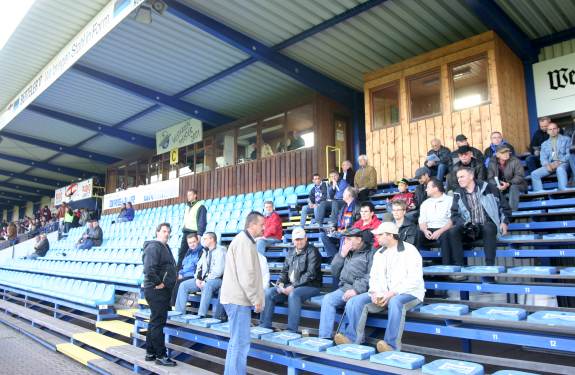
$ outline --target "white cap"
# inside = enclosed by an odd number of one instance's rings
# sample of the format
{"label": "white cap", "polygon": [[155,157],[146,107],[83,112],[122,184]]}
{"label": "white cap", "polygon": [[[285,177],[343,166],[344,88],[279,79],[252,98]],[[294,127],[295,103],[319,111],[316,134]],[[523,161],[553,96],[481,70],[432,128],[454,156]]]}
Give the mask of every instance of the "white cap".
{"label": "white cap", "polygon": [[292,232],[292,239],[302,239],[306,238],[306,233],[304,229],[300,227],[296,227]]}
{"label": "white cap", "polygon": [[398,229],[396,225],[394,223],[390,222],[385,222],[381,224],[374,230],[371,232],[375,235],[379,235],[384,233],[393,234],[398,234]]}

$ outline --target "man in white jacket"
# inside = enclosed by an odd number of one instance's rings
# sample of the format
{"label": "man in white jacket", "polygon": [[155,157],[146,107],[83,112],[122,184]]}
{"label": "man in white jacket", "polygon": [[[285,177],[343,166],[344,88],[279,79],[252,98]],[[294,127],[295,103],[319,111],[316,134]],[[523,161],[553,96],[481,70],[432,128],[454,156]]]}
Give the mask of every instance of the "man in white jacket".
{"label": "man in white jacket", "polygon": [[347,322],[342,328],[342,333],[338,333],[335,337],[336,344],[341,344],[354,342],[358,344],[363,343],[366,320],[369,312],[376,313],[387,309],[388,322],[383,340],[378,341],[377,346],[378,352],[400,350],[401,338],[403,332],[406,312],[422,302],[425,294],[422,266],[422,259],[418,251],[414,246],[399,239],[397,226],[390,222],[384,222],[372,232],[382,246],[375,254],[373,258],[373,264],[370,272],[369,291],[349,301],[346,306],[345,311]]}

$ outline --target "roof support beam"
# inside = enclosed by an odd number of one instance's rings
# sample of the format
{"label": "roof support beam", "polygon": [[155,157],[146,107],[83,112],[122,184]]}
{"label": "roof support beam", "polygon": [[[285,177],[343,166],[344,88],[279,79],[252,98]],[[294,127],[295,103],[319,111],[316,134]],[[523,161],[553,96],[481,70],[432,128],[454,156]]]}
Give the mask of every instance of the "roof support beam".
{"label": "roof support beam", "polygon": [[37,161],[16,156],[9,155],[0,153],[0,159],[22,164],[37,168],[40,168],[54,172],[76,177],[81,178],[86,178],[92,175],[88,173],[77,169],[56,165],[40,161]]}
{"label": "roof support beam", "polygon": [[349,107],[353,105],[353,97],[355,90],[320,73],[294,60],[275,51],[271,48],[191,8],[172,0],[165,0],[168,5],[168,11],[175,16],[192,25],[229,44],[241,50],[254,58],[267,64],[314,90]]}
{"label": "roof support beam", "polygon": [[548,46],[570,40],[575,38],[575,27],[569,29],[533,40],[533,44],[539,49]]}
{"label": "roof support beam", "polygon": [[56,180],[29,175],[24,173],[20,173],[2,170],[0,170],[0,175],[23,180],[45,185],[57,187],[61,187],[66,186],[70,182]]}
{"label": "roof support beam", "polygon": [[65,154],[76,156],[94,161],[108,164],[112,164],[121,160],[117,158],[101,154],[83,150],[54,143],[26,136],[3,131],[0,135],[4,137],[37,146],[56,151]]}
{"label": "roof support beam", "polygon": [[105,135],[120,139],[126,142],[150,149],[156,148],[155,139],[130,132],[124,130],[116,129],[112,127],[92,121],[38,106],[39,105],[29,105],[26,109],[34,112],[86,129]]}
{"label": "roof support beam", "polygon": [[50,190],[38,188],[26,186],[21,185],[7,182],[0,182],[0,188],[5,188],[17,190],[33,194],[44,196],[53,196],[55,192],[52,190]]}
{"label": "roof support beam", "polygon": [[39,200],[37,196],[24,195],[19,193],[15,193],[3,191],[0,191],[0,199],[14,200],[19,201],[27,202],[28,201],[34,201]]}
{"label": "roof support beam", "polygon": [[82,65],[76,64],[71,68],[95,80],[111,85],[130,93],[152,101],[159,104],[173,108],[185,114],[209,124],[216,125],[222,125],[234,121],[235,119],[208,109],[179,99],[122,79],[96,70]]}

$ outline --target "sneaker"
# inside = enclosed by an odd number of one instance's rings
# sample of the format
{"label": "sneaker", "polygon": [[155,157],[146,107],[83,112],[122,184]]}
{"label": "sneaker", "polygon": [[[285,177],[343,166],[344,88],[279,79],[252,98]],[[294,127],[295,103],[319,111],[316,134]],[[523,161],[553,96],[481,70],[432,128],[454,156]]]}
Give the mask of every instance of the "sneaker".
{"label": "sneaker", "polygon": [[393,351],[394,349],[385,342],[386,341],[381,340],[377,342],[376,347],[376,348],[379,353],[384,352]]}
{"label": "sneaker", "polygon": [[152,361],[156,360],[156,356],[155,354],[151,354],[147,353],[145,357],[145,361]]}
{"label": "sneaker", "polygon": [[341,333],[337,333],[334,338],[334,343],[335,341],[336,345],[350,344],[351,342],[351,340]]}
{"label": "sneaker", "polygon": [[163,356],[165,357],[160,357],[156,358],[155,363],[158,365],[170,367],[173,367],[177,365],[177,363],[167,356]]}

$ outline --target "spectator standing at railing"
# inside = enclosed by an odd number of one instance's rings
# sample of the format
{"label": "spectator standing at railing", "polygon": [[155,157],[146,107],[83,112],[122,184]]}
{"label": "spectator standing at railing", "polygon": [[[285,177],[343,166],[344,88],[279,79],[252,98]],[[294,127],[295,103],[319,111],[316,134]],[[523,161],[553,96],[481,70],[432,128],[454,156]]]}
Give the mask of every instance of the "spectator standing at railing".
{"label": "spectator standing at railing", "polygon": [[516,157],[511,155],[511,151],[507,145],[499,145],[495,156],[491,160],[488,169],[488,182],[496,186],[499,190],[503,198],[508,200],[511,211],[517,210],[521,193],[525,193],[529,187],[524,177],[524,169],[520,161]]}
{"label": "spectator standing at railing", "polygon": [[280,217],[278,213],[274,210],[274,206],[272,201],[266,201],[264,204],[264,212],[263,214],[265,219],[264,226],[264,231],[263,236],[256,239],[256,247],[259,254],[264,254],[268,245],[272,245],[281,241],[283,237],[283,231],[282,222]]}
{"label": "spectator standing at railing", "polygon": [[328,198],[327,191],[327,186],[323,183],[319,174],[315,173],[313,176],[313,186],[309,193],[307,205],[303,206],[301,213],[300,224],[302,227],[306,225],[307,217],[310,210],[313,208],[315,224],[322,226],[328,205],[327,198]]}
{"label": "spectator standing at railing", "polygon": [[533,192],[543,191],[542,178],[556,172],[558,184],[558,190],[564,190],[567,188],[568,178],[567,172],[569,167],[571,140],[569,137],[559,134],[559,129],[558,125],[554,123],[550,123],[547,129],[549,137],[541,146],[540,162],[542,166],[531,173]]}
{"label": "spectator standing at railing", "polygon": [[355,172],[354,181],[354,187],[357,189],[358,193],[357,199],[361,202],[365,201],[369,201],[369,195],[377,189],[377,174],[376,169],[372,166],[368,165],[368,160],[367,155],[360,155],[358,158],[359,169]]}
{"label": "spectator standing at railing", "polygon": [[67,204],[66,209],[64,216],[64,233],[68,233],[72,226],[72,224],[74,220],[74,214],[72,208],[68,205]]}
{"label": "spectator standing at railing", "polygon": [[342,162],[340,176],[340,180],[344,180],[347,182],[348,186],[354,186],[354,181],[355,173],[352,167],[352,163],[348,160],[344,160],[346,161]]}
{"label": "spectator standing at railing", "polygon": [[203,200],[198,200],[197,189],[190,189],[187,193],[187,206],[185,210],[183,227],[182,232],[183,232],[182,239],[178,254],[178,260],[177,264],[179,269],[181,265],[188,248],[186,238],[187,234],[194,232],[201,237],[205,233],[207,224],[207,211]]}

